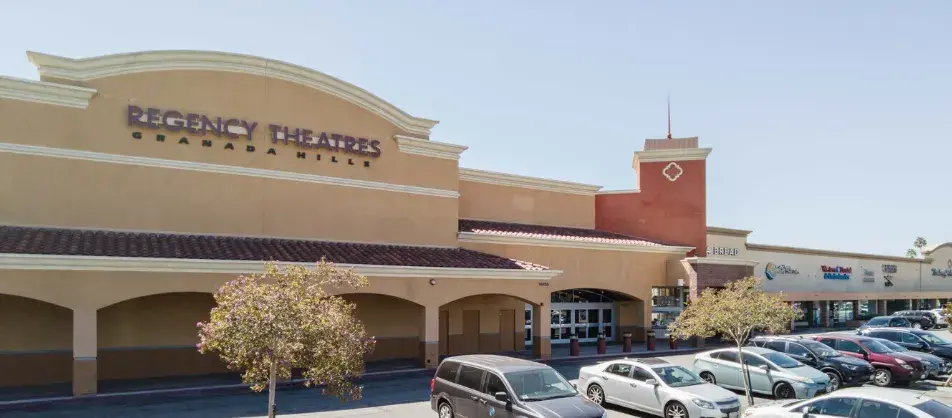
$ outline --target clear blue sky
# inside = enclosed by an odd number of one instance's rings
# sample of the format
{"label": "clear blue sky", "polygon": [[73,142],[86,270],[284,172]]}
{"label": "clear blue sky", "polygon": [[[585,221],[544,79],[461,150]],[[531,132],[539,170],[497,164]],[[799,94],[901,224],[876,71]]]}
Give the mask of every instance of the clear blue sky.
{"label": "clear blue sky", "polygon": [[441,120],[431,139],[470,146],[460,164],[467,167],[598,184],[611,189],[633,188],[632,152],[641,148],[644,138],[665,135],[665,95],[671,90],[675,136],[700,136],[701,145],[715,149],[708,160],[708,224],[753,230],[752,242],[901,255],[918,234],[935,244],[952,239],[952,19],[951,1],[715,1],[674,2],[482,1],[186,1],[140,2],[91,0],[80,2],[50,1],[5,3],[0,35],[0,74],[36,79],[36,72],[25,56],[26,49],[73,57],[156,49],[204,49],[253,54],[307,66],[355,83],[417,116]]}

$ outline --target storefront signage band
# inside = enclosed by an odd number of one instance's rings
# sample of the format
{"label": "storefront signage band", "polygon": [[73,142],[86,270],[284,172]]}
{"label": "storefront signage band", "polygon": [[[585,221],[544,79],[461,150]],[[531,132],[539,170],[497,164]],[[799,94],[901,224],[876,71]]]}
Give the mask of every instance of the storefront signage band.
{"label": "storefront signage band", "polygon": [[952,276],[952,258],[947,263],[948,268],[946,269],[932,268],[932,276],[948,277]]}
{"label": "storefront signage band", "polygon": [[883,266],[882,264],[882,269],[883,273],[888,274],[895,274],[899,271],[897,265],[891,264],[884,264]]}
{"label": "storefront signage band", "polygon": [[738,248],[716,247],[708,247],[707,252],[708,255],[718,255],[737,256],[739,252]]}
{"label": "storefront signage band", "polygon": [[849,280],[852,272],[852,267],[831,266],[827,266],[823,265],[821,269],[823,273],[823,279],[828,280]]}
{"label": "storefront signage band", "polygon": [[[260,123],[236,118],[211,117],[201,114],[151,108],[143,109],[137,106],[129,105],[127,111],[128,126],[146,127],[153,129],[161,129],[171,132],[184,132],[199,136],[211,135],[231,139],[245,138],[251,142]],[[293,128],[279,125],[269,124],[268,129],[272,143],[293,144],[302,149],[324,150],[375,158],[381,156],[380,141],[327,132],[316,132],[309,129]]]}
{"label": "storefront signage band", "polygon": [[800,272],[796,269],[790,266],[782,264],[777,264],[770,262],[765,266],[765,274],[768,280],[773,280],[781,275],[798,275]]}

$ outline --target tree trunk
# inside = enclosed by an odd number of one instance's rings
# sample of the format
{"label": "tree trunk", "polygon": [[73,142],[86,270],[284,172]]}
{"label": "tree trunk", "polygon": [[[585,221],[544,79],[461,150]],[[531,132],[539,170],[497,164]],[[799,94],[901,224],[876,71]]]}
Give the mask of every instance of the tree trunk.
{"label": "tree trunk", "polygon": [[275,418],[276,414],[275,407],[276,377],[276,362],[277,361],[273,360],[270,368],[269,383],[268,410],[268,418]]}
{"label": "tree trunk", "polygon": [[745,393],[749,406],[754,405],[754,401],[751,393],[749,377],[747,366],[744,360],[743,355],[741,342],[738,342],[738,351],[739,361],[741,366],[740,370],[743,376]]}

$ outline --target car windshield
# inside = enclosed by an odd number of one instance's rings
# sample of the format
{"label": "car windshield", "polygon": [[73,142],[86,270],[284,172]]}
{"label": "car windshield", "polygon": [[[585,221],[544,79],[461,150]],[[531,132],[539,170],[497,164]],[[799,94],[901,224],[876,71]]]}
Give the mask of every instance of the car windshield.
{"label": "car windshield", "polygon": [[909,351],[909,350],[891,341],[885,340],[881,341],[879,341],[879,342],[895,352],[902,352]]}
{"label": "car windshield", "polygon": [[916,334],[931,344],[938,345],[947,345],[952,344],[952,342],[944,337],[935,334],[929,333]]}
{"label": "car windshield", "polygon": [[935,400],[931,400],[914,406],[918,409],[934,417],[948,417],[952,416],[952,408],[950,406]]}
{"label": "car windshield", "polygon": [[868,340],[863,342],[867,349],[872,352],[878,354],[889,353],[894,351],[882,343],[878,341],[874,340]]}
{"label": "car windshield", "polygon": [[870,320],[865,324],[870,325],[878,325],[885,324],[888,322],[889,318],[882,317],[878,317]]}
{"label": "car windshield", "polygon": [[680,366],[668,366],[664,367],[653,369],[669,387],[678,387],[691,386],[705,383],[700,377],[693,372]]}
{"label": "car windshield", "polygon": [[515,393],[515,396],[524,401],[538,401],[555,398],[576,396],[577,392],[573,388],[569,382],[553,369],[545,368],[525,371],[506,373],[504,375]]}
{"label": "car windshield", "polygon": [[784,354],[780,353],[772,352],[774,353],[763,353],[760,355],[767,360],[782,368],[794,368],[802,366],[804,364]]}
{"label": "car windshield", "polygon": [[817,355],[823,358],[829,358],[841,356],[839,352],[831,348],[824,344],[816,342],[803,342],[802,344]]}

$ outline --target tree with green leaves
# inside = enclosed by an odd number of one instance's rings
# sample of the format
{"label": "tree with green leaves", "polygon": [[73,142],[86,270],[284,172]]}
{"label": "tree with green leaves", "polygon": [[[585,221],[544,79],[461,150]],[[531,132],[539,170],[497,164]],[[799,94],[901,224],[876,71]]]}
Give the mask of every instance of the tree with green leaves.
{"label": "tree with green leaves", "polygon": [[[943,309],[943,312],[945,316],[946,320],[950,327],[949,329],[952,329],[952,301],[949,301]],[[952,386],[952,374],[945,383],[945,386]]]}
{"label": "tree with green leaves", "polygon": [[691,337],[704,338],[720,335],[723,340],[732,342],[736,345],[744,376],[744,385],[748,403],[753,404],[748,375],[743,355],[742,347],[755,331],[766,331],[770,333],[783,333],[789,331],[789,326],[799,314],[799,310],[783,300],[781,294],[768,294],[763,291],[761,280],[755,277],[748,277],[727,284],[725,288],[718,290],[709,288],[704,290],[698,298],[693,299],[669,327],[669,332],[678,338],[686,339]]}
{"label": "tree with green leaves", "polygon": [[913,248],[908,249],[906,255],[911,258],[916,258],[923,254],[921,253],[927,245],[927,241],[922,237],[917,237],[914,242]]}
{"label": "tree with green leaves", "polygon": [[217,306],[210,311],[210,321],[198,323],[200,342],[197,347],[201,353],[217,353],[227,364],[229,369],[243,371],[242,380],[258,393],[268,386],[268,417],[274,417],[276,410],[274,400],[277,380],[291,378],[292,368],[302,369],[306,385],[323,385],[323,393],[338,397],[343,403],[347,398],[360,399],[362,388],[351,381],[364,372],[364,355],[373,351],[375,340],[367,337],[363,324],[355,318],[355,304],[325,292],[329,288],[356,289],[367,286],[367,279],[351,270],[338,267],[322,260],[313,269],[293,264],[282,268],[274,263],[267,263],[263,274],[243,276],[224,284],[214,295]]}

